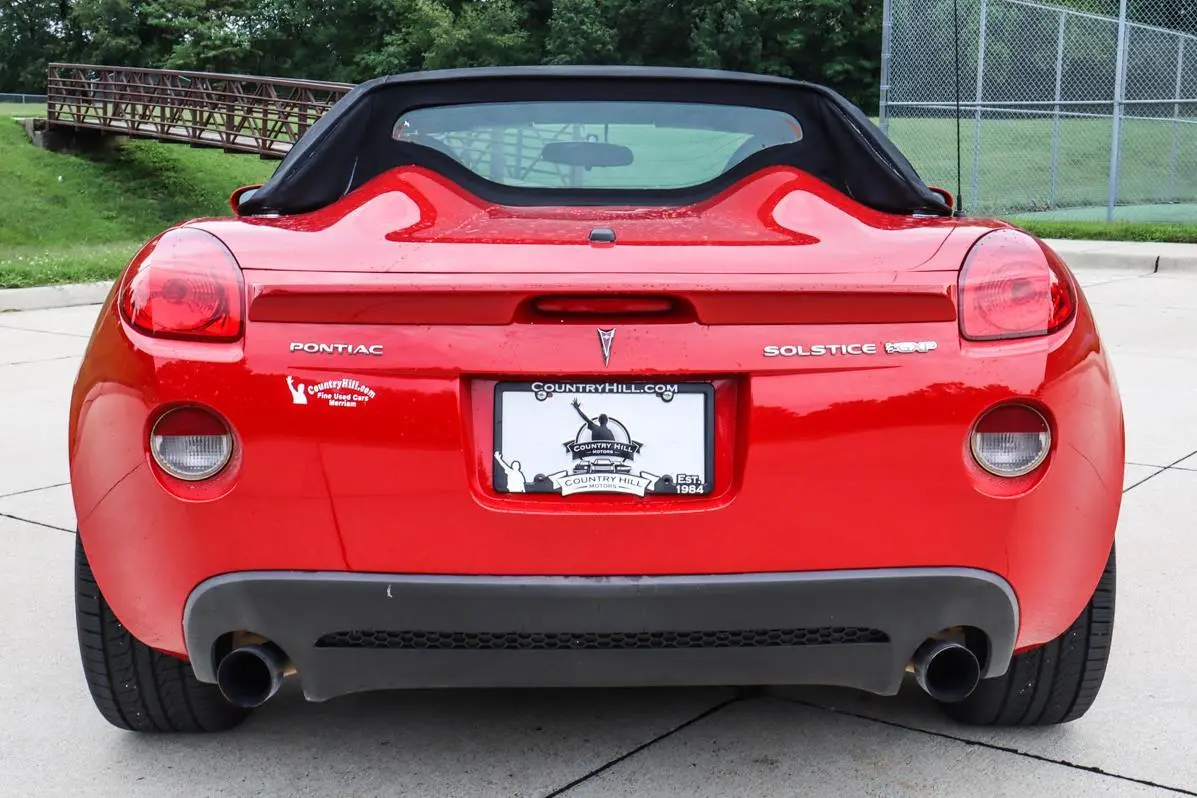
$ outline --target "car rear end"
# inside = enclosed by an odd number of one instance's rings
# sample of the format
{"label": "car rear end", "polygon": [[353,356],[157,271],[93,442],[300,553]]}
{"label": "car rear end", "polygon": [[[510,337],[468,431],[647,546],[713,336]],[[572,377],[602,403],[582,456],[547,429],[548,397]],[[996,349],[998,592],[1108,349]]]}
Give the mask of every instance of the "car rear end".
{"label": "car rear end", "polygon": [[82,540],[113,612],[147,646],[189,659],[200,681],[239,680],[248,704],[293,670],[312,701],[363,690],[409,687],[828,683],[893,694],[910,664],[932,651],[967,651],[977,678],[1002,676],[1014,654],[1057,638],[1085,607],[1109,555],[1122,484],[1121,413],[1111,372],[1080,288],[1056,256],[1028,235],[996,223],[896,216],[867,208],[799,170],[765,169],[708,200],[685,207],[518,207],[479,202],[433,171],[399,168],[312,215],[201,222],[172,230],[140,253],[103,313],[77,385],[72,411],[72,475]]}

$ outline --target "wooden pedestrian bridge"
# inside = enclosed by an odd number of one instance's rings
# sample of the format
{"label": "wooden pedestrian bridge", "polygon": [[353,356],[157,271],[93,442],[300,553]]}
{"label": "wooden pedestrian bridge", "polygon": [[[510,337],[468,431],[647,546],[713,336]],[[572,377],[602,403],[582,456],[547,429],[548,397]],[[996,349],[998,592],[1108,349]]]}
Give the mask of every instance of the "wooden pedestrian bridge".
{"label": "wooden pedestrian bridge", "polygon": [[77,64],[53,63],[48,70],[46,125],[51,131],[146,138],[247,153],[273,159],[282,158],[296,141],[338,100],[352,88],[353,84],[241,75]]}

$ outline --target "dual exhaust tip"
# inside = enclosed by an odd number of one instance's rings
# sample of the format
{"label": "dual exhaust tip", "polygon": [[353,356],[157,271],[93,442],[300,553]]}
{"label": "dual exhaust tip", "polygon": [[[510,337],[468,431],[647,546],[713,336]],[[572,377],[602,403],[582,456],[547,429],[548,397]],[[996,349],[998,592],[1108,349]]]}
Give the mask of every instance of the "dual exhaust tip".
{"label": "dual exhaust tip", "polygon": [[[237,647],[221,659],[217,669],[217,684],[224,698],[235,706],[250,709],[263,705],[279,691],[289,670],[287,659],[277,647],[269,644],[254,644]],[[931,698],[944,703],[955,703],[965,700],[975,691],[981,676],[980,662],[970,649],[954,641],[929,639],[920,646],[912,660],[912,669],[918,684]]]}
{"label": "dual exhaust tip", "polygon": [[958,703],[970,697],[980,682],[981,672],[979,659],[970,649],[956,642],[946,640],[928,639],[916,652],[912,661],[913,671],[918,685],[932,698],[943,703]]}
{"label": "dual exhaust tip", "polygon": [[272,698],[281,687],[289,669],[287,659],[277,647],[269,644],[255,644],[236,647],[219,661],[216,674],[218,688],[226,700],[235,706],[248,709],[258,708]]}

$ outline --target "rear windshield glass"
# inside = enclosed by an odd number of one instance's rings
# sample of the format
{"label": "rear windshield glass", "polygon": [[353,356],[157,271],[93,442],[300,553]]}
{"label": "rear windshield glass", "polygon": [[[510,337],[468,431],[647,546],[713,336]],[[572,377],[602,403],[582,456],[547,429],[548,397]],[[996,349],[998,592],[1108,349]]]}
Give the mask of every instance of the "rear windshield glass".
{"label": "rear windshield glass", "polygon": [[441,151],[485,179],[508,186],[554,188],[680,189],[709,182],[757,151],[802,140],[802,127],[793,116],[777,110],[743,106],[672,102],[534,102],[530,103],[493,103],[430,107],[409,111],[396,120],[391,137]]}

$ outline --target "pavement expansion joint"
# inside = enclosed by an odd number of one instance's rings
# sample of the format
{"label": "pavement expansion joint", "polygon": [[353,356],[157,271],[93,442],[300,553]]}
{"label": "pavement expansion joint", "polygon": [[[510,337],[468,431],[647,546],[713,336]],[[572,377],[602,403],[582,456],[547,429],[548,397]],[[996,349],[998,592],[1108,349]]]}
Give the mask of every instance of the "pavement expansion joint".
{"label": "pavement expansion joint", "polygon": [[0,322],[0,328],[17,331],[74,338],[88,340],[92,336],[89,334],[73,333],[32,328]]}
{"label": "pavement expansion joint", "polygon": [[1124,495],[1131,490],[1138,487],[1151,480],[1168,471],[1176,470],[1177,471],[1192,472],[1197,469],[1185,468],[1179,466],[1179,464],[1197,455],[1197,450],[1181,457],[1170,464],[1166,466],[1148,466],[1150,467],[1159,468],[1160,470],[1148,476],[1123,490]]}
{"label": "pavement expansion joint", "polygon": [[63,482],[36,488],[25,489],[9,493],[0,494],[0,500],[15,497],[66,486],[70,485],[70,482]]}
{"label": "pavement expansion joint", "polygon": [[741,691],[734,696],[710,707],[685,721],[566,784],[546,794],[544,798],[556,798],[579,786],[587,781],[679,732],[706,719],[728,707],[754,694],[755,691]]}
{"label": "pavement expansion joint", "polygon": [[34,520],[6,513],[0,512],[0,518],[4,518],[21,522],[53,530],[73,535],[76,534],[76,531]]}
{"label": "pavement expansion joint", "polygon": [[779,700],[809,708],[822,710],[864,721],[957,742],[969,746],[974,746],[1088,773],[1186,796],[1197,796],[1197,792],[1187,789],[1168,785],[1146,779],[1115,773],[1096,767],[1053,758],[1009,747],[957,736],[943,732],[930,730],[845,710],[833,708],[799,699],[775,696]]}
{"label": "pavement expansion joint", "polygon": [[19,366],[32,364],[74,359],[77,360],[81,358],[81,355],[67,355],[29,360],[15,361],[0,363],[0,367],[9,366]]}

